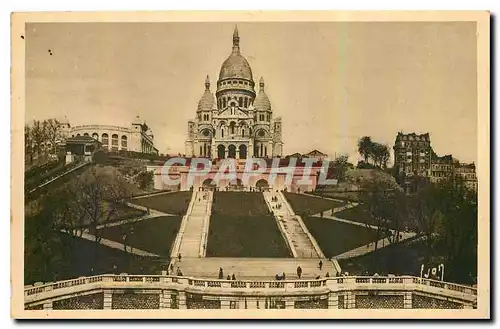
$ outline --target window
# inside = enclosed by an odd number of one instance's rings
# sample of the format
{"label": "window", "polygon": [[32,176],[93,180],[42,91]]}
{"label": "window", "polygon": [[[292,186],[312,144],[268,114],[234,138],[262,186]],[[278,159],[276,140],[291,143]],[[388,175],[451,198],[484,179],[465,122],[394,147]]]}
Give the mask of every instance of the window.
{"label": "window", "polygon": [[112,137],[112,146],[118,146],[118,136],[117,134],[113,134]]}
{"label": "window", "polygon": [[98,140],[98,134],[97,133],[93,133],[92,135],[92,139],[93,138],[96,140]]}
{"label": "window", "polygon": [[244,101],[244,107],[247,108],[248,106],[248,98],[245,98]]}
{"label": "window", "polygon": [[226,98],[223,98],[223,108],[227,107],[226,106]]}
{"label": "window", "polygon": [[102,141],[103,145],[107,146],[109,143],[109,138],[108,134],[104,133],[103,135],[102,133]]}
{"label": "window", "polygon": [[87,133],[83,133],[85,134],[83,135],[88,137],[90,135]]}
{"label": "window", "polygon": [[243,107],[243,98],[241,97],[239,97],[238,103],[239,107]]}
{"label": "window", "polygon": [[127,136],[123,135],[121,138],[121,148],[126,150],[127,148]]}

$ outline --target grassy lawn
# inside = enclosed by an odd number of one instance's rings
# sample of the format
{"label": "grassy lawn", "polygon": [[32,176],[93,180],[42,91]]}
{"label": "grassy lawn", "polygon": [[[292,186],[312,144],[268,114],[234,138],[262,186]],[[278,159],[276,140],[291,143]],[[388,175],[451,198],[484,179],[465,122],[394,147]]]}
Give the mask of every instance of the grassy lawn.
{"label": "grassy lawn", "polygon": [[343,205],[344,203],[328,199],[323,199],[316,197],[311,196],[304,194],[288,193],[284,193],[284,194],[289,203],[296,213],[302,216],[308,216],[316,214],[320,212],[332,209]]}
{"label": "grassy lawn", "polygon": [[110,220],[110,222],[112,222],[129,219],[136,218],[145,215],[145,212],[142,211],[125,205],[119,205],[116,210],[116,211],[114,215]]}
{"label": "grassy lawn", "polygon": [[[365,223],[372,225],[378,226],[377,221],[372,218],[368,213],[367,206],[363,204],[359,204],[357,207],[346,209],[335,214],[335,216],[339,218],[351,220],[356,222]],[[396,229],[396,225],[389,222],[388,227],[392,229]],[[404,227],[400,228],[404,230]]]}
{"label": "grassy lawn", "polygon": [[[62,245],[58,244],[59,247],[53,249],[47,272],[44,276],[40,271],[40,267],[47,263],[35,255],[25,255],[24,272],[25,284],[32,284],[37,281],[46,282],[70,279],[84,276],[115,273],[113,267],[116,263],[118,273],[126,272],[132,274],[139,274],[143,273],[154,274],[160,274],[162,264],[168,263],[168,259],[161,260],[157,258],[150,257],[130,256],[122,250],[115,249],[100,245],[97,246],[97,253],[96,262],[94,266],[95,249],[96,250],[94,242],[78,238],[76,238],[73,250],[64,249]],[[63,233],[54,232],[53,243],[59,243],[61,237],[67,244],[71,239],[70,235]]]}
{"label": "grassy lawn", "polygon": [[306,217],[302,219],[310,232],[316,240],[326,257],[332,257],[348,251],[355,248],[362,246],[374,241],[376,234],[375,230],[361,226],[349,224],[327,219],[322,219],[315,217]]}
{"label": "grassy lawn", "polygon": [[[124,234],[128,235],[127,245],[165,257],[170,256],[170,249],[173,242],[179,229],[182,217],[178,216],[164,216],[121,225],[104,228],[100,230],[104,238],[122,243]],[[130,230],[133,226],[133,234],[129,234]]]}
{"label": "grassy lawn", "polygon": [[[391,274],[398,275],[405,275],[420,276],[420,266],[425,263],[426,249],[426,240],[413,240],[387,246],[374,252],[353,258],[338,261],[343,271],[346,271],[353,274],[372,274],[377,273],[381,275]],[[467,276],[467,272],[459,274],[451,270],[446,271],[449,264],[446,263],[444,256],[446,253],[444,249],[438,245],[432,247],[432,255],[429,263],[435,265],[443,263],[445,266],[444,280],[450,282],[455,282],[468,285],[475,284],[474,280]],[[469,272],[476,273],[476,269],[469,268]]]}
{"label": "grassy lawn", "polygon": [[214,192],[214,199],[212,207],[212,215],[233,216],[269,216],[270,214],[269,210],[266,204],[262,193],[252,192]]}
{"label": "grassy lawn", "polygon": [[207,247],[207,257],[273,257],[280,258],[291,257],[291,253],[288,249],[275,220],[272,216],[260,216],[256,217],[244,216],[234,216],[212,215],[210,221],[209,233]]}
{"label": "grassy lawn", "polygon": [[188,191],[178,192],[170,193],[135,199],[130,200],[130,202],[139,205],[151,208],[163,212],[176,215],[183,216],[186,212],[191,198],[192,192]]}

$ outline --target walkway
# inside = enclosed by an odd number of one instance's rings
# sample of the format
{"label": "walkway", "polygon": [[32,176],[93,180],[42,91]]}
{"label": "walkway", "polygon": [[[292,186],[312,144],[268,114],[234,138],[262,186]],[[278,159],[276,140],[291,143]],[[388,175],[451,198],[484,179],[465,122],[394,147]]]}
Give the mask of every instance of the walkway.
{"label": "walkway", "polygon": [[208,227],[207,222],[210,216],[212,200],[212,192],[206,192],[197,192],[193,193],[192,198],[193,205],[190,213],[186,214],[184,230],[180,233],[180,242],[179,253],[184,257],[199,257],[201,252],[204,248],[206,234],[205,230],[208,231]]}
{"label": "walkway", "polygon": [[[122,243],[117,242],[103,238],[101,238],[99,243],[102,245],[115,249],[122,250],[120,251],[125,251],[125,245]],[[141,256],[159,257],[159,255],[145,251],[135,248],[131,248],[130,246],[126,246],[128,247],[126,251],[133,254]],[[81,238],[87,240],[94,242],[95,242],[95,235],[91,234],[87,232],[78,232],[81,233]],[[66,233],[68,232],[64,231],[62,231]]]}
{"label": "walkway", "polygon": [[80,164],[79,164],[51,179],[50,180],[43,183],[29,191],[29,195],[30,194],[41,188],[46,186],[57,180],[62,177],[80,168],[89,164],[91,163],[89,162],[84,162]]}
{"label": "walkway", "polygon": [[[324,258],[322,253],[311,235],[310,235],[301,218],[295,214],[290,206],[281,192],[268,191],[264,193],[264,197],[268,206],[273,213],[279,224],[283,229],[286,237],[291,248],[295,250],[294,256],[300,258]],[[277,198],[277,201],[272,201],[273,196]]]}
{"label": "walkway", "polygon": [[318,276],[325,278],[327,271],[332,278],[337,272],[332,262],[322,259],[323,266],[321,271],[318,266],[319,259],[283,258],[222,258],[216,257],[194,258],[183,258],[180,263],[177,259],[173,260],[174,268],[175,272],[178,266],[185,276],[189,276],[218,279],[219,268],[223,267],[224,279],[229,275],[235,274],[237,280],[241,279],[250,280],[248,279],[263,280],[275,279],[276,274],[286,273],[286,279],[298,279],[296,272],[298,266],[302,267],[302,274],[301,278],[310,279]]}
{"label": "walkway", "polygon": [[[371,242],[370,244],[359,247],[348,251],[333,257],[336,259],[345,259],[359,256],[375,251],[375,243]],[[378,241],[378,245],[377,250],[384,248],[392,244],[388,238],[383,238]],[[401,242],[416,236],[416,233],[412,232],[400,232],[402,237],[399,241]]]}

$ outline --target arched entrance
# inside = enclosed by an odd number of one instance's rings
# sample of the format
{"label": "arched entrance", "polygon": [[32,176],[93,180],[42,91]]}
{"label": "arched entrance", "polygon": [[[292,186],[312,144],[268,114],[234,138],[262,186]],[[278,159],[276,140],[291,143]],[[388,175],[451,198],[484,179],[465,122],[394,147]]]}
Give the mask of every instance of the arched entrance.
{"label": "arched entrance", "polygon": [[267,180],[263,179],[261,179],[256,182],[256,188],[259,190],[265,190],[269,189],[269,185]]}
{"label": "arched entrance", "polygon": [[224,159],[225,157],[225,146],[221,144],[217,148],[217,157],[220,159]]}
{"label": "arched entrance", "polygon": [[234,158],[232,159],[236,158],[236,146],[232,144],[228,146],[228,158]]}
{"label": "arched entrance", "polygon": [[210,186],[214,186],[215,184],[216,183],[212,180],[214,179],[208,178],[204,180],[202,184],[202,185],[207,187]]}
{"label": "arched entrance", "polygon": [[239,146],[239,159],[246,159],[247,157],[247,146],[243,144]]}
{"label": "arched entrance", "polygon": [[240,191],[244,189],[243,183],[241,179],[237,178],[235,179],[230,181],[227,190],[232,191]]}

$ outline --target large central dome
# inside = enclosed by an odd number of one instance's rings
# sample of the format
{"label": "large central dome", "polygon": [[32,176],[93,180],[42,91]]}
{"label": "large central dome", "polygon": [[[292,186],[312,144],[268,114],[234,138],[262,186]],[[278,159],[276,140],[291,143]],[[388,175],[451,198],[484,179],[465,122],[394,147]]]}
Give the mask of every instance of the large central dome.
{"label": "large central dome", "polygon": [[230,78],[241,78],[249,80],[253,80],[252,72],[249,64],[245,58],[240,54],[236,54],[232,53],[224,62],[221,67],[219,76],[219,80]]}
{"label": "large central dome", "polygon": [[233,36],[233,49],[231,54],[224,62],[221,67],[219,76],[219,80],[231,78],[240,78],[254,81],[251,68],[247,60],[241,55],[239,45],[239,40],[238,31],[236,27]]}

